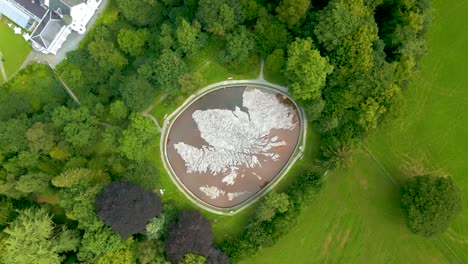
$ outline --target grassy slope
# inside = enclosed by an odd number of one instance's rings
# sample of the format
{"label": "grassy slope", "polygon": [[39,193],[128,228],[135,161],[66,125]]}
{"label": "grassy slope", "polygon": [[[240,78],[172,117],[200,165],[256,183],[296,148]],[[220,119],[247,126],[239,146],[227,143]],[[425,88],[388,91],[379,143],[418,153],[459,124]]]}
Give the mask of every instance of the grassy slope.
{"label": "grassy slope", "polygon": [[[12,29],[5,24],[0,22],[0,50],[5,58],[4,65],[7,76],[10,76],[19,69],[21,65],[31,50],[29,42],[25,41],[21,35],[15,35]],[[0,84],[3,79],[2,75],[0,73]]]}
{"label": "grassy slope", "polygon": [[[467,68],[464,66],[468,58],[468,40],[466,19],[464,15],[468,10],[468,3],[455,1],[447,2],[438,1],[433,4],[434,8],[434,21],[428,36],[429,51],[422,63],[422,70],[409,88],[403,118],[389,127],[383,128],[370,137],[366,144],[376,161],[364,150],[360,150],[352,167],[347,170],[336,171],[329,175],[328,184],[320,195],[301,215],[296,226],[272,248],[267,248],[244,263],[289,263],[293,258],[295,263],[446,263],[468,262],[468,214],[466,201],[462,217],[458,218],[447,233],[441,238],[423,239],[409,233],[405,226],[403,217],[398,204],[398,190],[388,178],[388,174],[394,176],[400,184],[403,178],[398,176],[399,167],[405,154],[417,158],[423,156],[436,167],[441,167],[451,174],[464,193],[468,195],[468,187],[466,159],[467,139],[466,125],[468,120],[465,109],[467,104],[468,92],[464,86],[468,80]],[[444,246],[445,240],[454,253]]]}

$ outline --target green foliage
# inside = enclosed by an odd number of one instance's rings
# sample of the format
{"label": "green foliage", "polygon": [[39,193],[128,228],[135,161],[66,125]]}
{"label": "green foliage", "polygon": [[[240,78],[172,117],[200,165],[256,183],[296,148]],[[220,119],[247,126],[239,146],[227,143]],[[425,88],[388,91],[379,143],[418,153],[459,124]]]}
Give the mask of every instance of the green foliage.
{"label": "green foliage", "polygon": [[351,38],[359,27],[368,23],[372,18],[372,11],[365,5],[364,0],[334,0],[323,10],[318,15],[317,24],[314,31],[320,43],[322,43],[327,50],[330,51],[340,48],[347,36]]}
{"label": "green foliage", "polygon": [[5,226],[12,220],[13,214],[13,205],[11,200],[7,198],[3,197],[0,197],[0,231]]}
{"label": "green foliage", "polygon": [[61,263],[64,257],[61,253],[76,250],[79,244],[79,239],[76,233],[63,227],[54,225],[51,218],[46,209],[42,208],[39,209],[33,208],[20,211],[17,217],[4,231],[6,235],[3,242],[4,249],[1,253],[0,258],[3,263],[8,263],[27,264],[31,263],[46,264]]}
{"label": "green foliage", "polygon": [[450,177],[440,177],[428,175],[414,176],[406,182],[402,189],[401,205],[407,218],[407,224],[409,229],[416,234],[426,237],[434,236],[442,233],[448,228],[451,221],[461,212],[462,206],[460,191]]}
{"label": "green foliage", "polygon": [[237,25],[243,22],[243,18],[241,6],[237,0],[228,1],[226,0],[200,0],[198,3],[198,10],[196,16],[198,21],[202,23],[204,29],[209,32],[219,35],[224,35],[228,31],[233,29]]}
{"label": "green foliage", "polygon": [[25,134],[28,128],[29,120],[23,116],[19,118],[13,118],[6,121],[0,122],[0,153],[6,154],[7,153],[18,152],[24,150],[26,150],[28,146],[26,141]]}
{"label": "green foliage", "polygon": [[17,182],[15,188],[19,191],[26,194],[33,193],[41,194],[45,193],[50,190],[49,185],[50,179],[51,181],[52,176],[49,175],[41,172],[35,173],[30,172],[30,173],[21,176]]}
{"label": "green foliage", "polygon": [[120,11],[122,12],[126,19],[137,25],[142,26],[153,24],[157,24],[163,17],[163,13],[164,9],[161,4],[157,1],[147,0],[118,0],[116,1]]}
{"label": "green foliage", "polygon": [[120,100],[114,100],[109,106],[109,112],[113,120],[120,121],[124,119],[128,116],[128,110],[125,104]]}
{"label": "green foliage", "polygon": [[[94,227],[88,227],[83,235],[80,247],[77,256],[80,261],[91,263],[96,263],[96,260],[105,254],[108,253],[114,252],[125,247],[124,241],[120,237],[120,236],[114,233],[107,227],[102,224],[102,222],[96,222]],[[125,253],[123,257],[125,257]]]}
{"label": "green foliage", "polygon": [[25,135],[29,143],[29,149],[34,153],[48,153],[56,144],[57,139],[55,133],[54,129],[53,124],[49,123],[36,122],[26,131]]}
{"label": "green foliage", "polygon": [[75,147],[82,148],[91,146],[99,133],[97,126],[97,118],[89,112],[88,108],[84,107],[73,109],[69,109],[63,106],[62,106],[55,109],[52,113],[52,120],[55,126],[61,130],[64,137],[66,141]]}
{"label": "green foliage", "polygon": [[259,221],[269,221],[278,213],[283,213],[288,210],[289,204],[288,195],[284,193],[279,193],[272,191],[264,197],[257,210],[256,217]]}
{"label": "green foliage", "polygon": [[145,46],[148,41],[150,35],[149,34],[148,30],[144,29],[135,30],[123,28],[118,32],[117,41],[121,50],[133,56],[140,56],[144,54],[145,50]]}
{"label": "green foliage", "polygon": [[289,33],[284,24],[283,24],[274,16],[270,14],[262,7],[259,12],[259,17],[256,24],[253,32],[258,48],[263,56],[266,56],[272,52],[277,49],[286,49],[289,41],[290,37]]}
{"label": "green foliage", "polygon": [[278,12],[278,17],[280,21],[287,24],[289,28],[293,28],[298,26],[301,24],[302,20],[305,16],[310,5],[310,1],[306,0],[283,0],[280,4],[276,9],[277,14]]}
{"label": "green foliage", "polygon": [[206,260],[207,259],[203,256],[198,255],[193,253],[189,253],[184,256],[184,258],[178,263],[181,264],[204,264]]}
{"label": "green foliage", "polygon": [[236,30],[232,33],[227,34],[226,39],[227,42],[225,50],[219,54],[221,61],[235,68],[240,66],[240,64],[245,63],[249,56],[255,48],[255,43],[252,35],[247,31],[245,27],[241,26]]}
{"label": "green foliage", "polygon": [[288,57],[286,63],[286,71],[292,90],[293,98],[300,100],[310,100],[315,99],[321,96],[321,91],[325,84],[327,75],[332,73],[334,67],[328,63],[328,58],[321,56],[318,50],[312,49],[312,40],[308,38],[304,40],[297,38],[295,42],[291,43],[288,48]]}
{"label": "green foliage", "polygon": [[135,257],[132,252],[130,248],[125,248],[109,252],[102,256],[97,260],[97,264],[131,264],[135,263]]}
{"label": "green foliage", "polygon": [[135,250],[135,254],[138,261],[138,263],[145,264],[168,264],[169,262],[165,260],[164,253],[164,243],[160,240],[149,239],[138,243],[134,243]]}
{"label": "green foliage", "polygon": [[182,59],[178,53],[173,51],[169,49],[164,49],[160,57],[155,63],[155,78],[163,91],[171,95],[173,95],[177,93],[179,89],[179,84],[178,86],[177,80],[182,74],[188,71],[187,67]]}
{"label": "green foliage", "polygon": [[96,40],[88,44],[87,48],[89,53],[94,61],[101,67],[110,71],[113,69],[120,70],[127,65],[128,61],[122,53],[115,47],[114,43],[107,41],[100,40]]}
{"label": "green foliage", "polygon": [[154,93],[154,89],[152,85],[145,79],[138,75],[131,75],[126,78],[124,82],[120,85],[119,90],[122,96],[122,99],[126,106],[132,111],[136,111],[140,110],[148,105],[151,101]]}
{"label": "green foliage", "polygon": [[254,0],[239,0],[242,10],[244,17],[247,20],[252,20],[258,17],[258,13],[260,8],[260,5]]}
{"label": "green foliage", "polygon": [[193,93],[198,89],[203,88],[207,83],[206,79],[203,76],[200,72],[189,72],[182,75],[178,78],[178,82],[180,86],[180,93],[187,96]]}
{"label": "green foliage", "polygon": [[131,117],[131,124],[127,129],[123,131],[122,136],[119,140],[120,144],[121,144],[120,149],[123,154],[128,158],[132,160],[143,160],[155,144],[155,137],[158,132],[155,126],[150,119],[134,113]]}
{"label": "green foliage", "polygon": [[186,53],[193,53],[199,48],[200,44],[197,38],[200,33],[201,27],[200,23],[196,21],[191,25],[184,19],[182,19],[179,25],[176,30],[176,36],[181,52]]}
{"label": "green foliage", "polygon": [[276,49],[269,55],[267,57],[265,61],[265,67],[269,72],[276,73],[281,73],[283,70],[285,66],[285,55],[283,50],[281,49]]}
{"label": "green foliage", "polygon": [[160,238],[164,228],[166,224],[166,219],[164,214],[160,214],[160,215],[151,219],[146,226],[146,231],[147,236],[151,239],[156,239]]}

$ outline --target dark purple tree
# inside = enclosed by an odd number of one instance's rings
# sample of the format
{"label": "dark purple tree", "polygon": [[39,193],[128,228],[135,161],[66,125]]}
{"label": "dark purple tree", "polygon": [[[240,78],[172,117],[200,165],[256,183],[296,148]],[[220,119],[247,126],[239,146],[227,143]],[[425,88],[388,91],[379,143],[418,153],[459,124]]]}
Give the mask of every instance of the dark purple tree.
{"label": "dark purple tree", "polygon": [[150,219],[160,214],[162,206],[161,200],[154,192],[146,190],[137,185],[125,182],[112,182],[103,189],[96,199],[95,208],[97,214],[101,220],[115,232],[126,238],[137,233],[144,233],[146,225]]}
{"label": "dark purple tree", "polygon": [[213,240],[213,235],[210,222],[206,219],[197,211],[180,211],[178,222],[170,229],[168,237],[165,242],[165,248],[167,257],[172,263],[177,263],[183,259],[184,255],[190,252],[204,256],[209,256]]}

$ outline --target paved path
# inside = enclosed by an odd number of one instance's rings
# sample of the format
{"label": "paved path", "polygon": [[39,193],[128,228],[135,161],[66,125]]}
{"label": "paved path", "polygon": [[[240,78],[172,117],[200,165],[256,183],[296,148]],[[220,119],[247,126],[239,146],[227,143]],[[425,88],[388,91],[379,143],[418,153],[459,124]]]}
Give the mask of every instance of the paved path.
{"label": "paved path", "polygon": [[55,77],[61,84],[62,86],[65,90],[78,106],[80,106],[81,105],[79,100],[75,94],[73,92],[60,77],[56,72],[51,66],[47,64],[49,66]]}
{"label": "paved path", "polygon": [[63,45],[56,55],[48,54],[44,54],[40,52],[33,50],[31,52],[25,60],[20,68],[21,70],[28,65],[30,61],[43,62],[47,62],[50,66],[56,68],[54,67],[62,61],[62,60],[66,59],[66,54],[70,51],[76,50],[78,48],[79,44],[94,25],[95,21],[104,10],[108,4],[110,0],[103,0],[98,9],[87,25],[85,34],[81,35],[73,31],[67,38]]}
{"label": "paved path", "polygon": [[3,55],[0,51],[0,70],[3,77],[3,83],[7,82],[8,80],[5,69],[4,70],[3,59]]}

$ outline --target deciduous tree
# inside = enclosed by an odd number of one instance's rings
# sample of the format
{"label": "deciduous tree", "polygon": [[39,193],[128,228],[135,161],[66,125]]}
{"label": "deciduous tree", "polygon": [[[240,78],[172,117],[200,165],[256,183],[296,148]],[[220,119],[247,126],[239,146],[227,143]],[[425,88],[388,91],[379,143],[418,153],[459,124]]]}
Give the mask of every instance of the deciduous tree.
{"label": "deciduous tree", "polygon": [[124,239],[134,234],[139,233],[144,233],[146,225],[150,219],[158,215],[161,211],[161,200],[154,192],[146,190],[137,185],[124,182],[112,182],[103,189],[96,199],[95,208],[99,218],[103,221],[115,232],[120,234]]}
{"label": "deciduous tree", "polygon": [[406,182],[402,189],[401,204],[404,212],[407,218],[407,223],[408,227],[412,232],[425,237],[429,237],[443,233],[448,228],[450,223],[461,211],[462,205],[460,191],[453,181],[450,177],[441,177],[429,175],[414,176]]}
{"label": "deciduous tree", "polygon": [[310,5],[311,1],[307,0],[283,0],[280,4],[276,9],[277,14],[278,12],[278,17],[280,21],[287,24],[289,28],[293,28],[298,26],[302,23],[305,16]]}
{"label": "deciduous tree", "polygon": [[286,71],[292,90],[293,97],[300,100],[310,100],[315,99],[321,96],[321,89],[325,86],[327,75],[332,73],[333,69],[333,66],[329,64],[327,57],[322,57],[318,50],[312,48],[312,41],[310,38],[302,39],[297,38],[295,42],[291,43],[288,48],[288,55],[286,63]]}
{"label": "deciduous tree", "polygon": [[145,158],[145,157],[154,145],[156,141],[155,137],[158,132],[155,126],[150,119],[134,113],[131,117],[131,124],[127,129],[123,131],[122,136],[119,140],[120,144],[121,144],[120,148],[123,154],[128,158],[132,160],[141,160]]}
{"label": "deciduous tree", "polygon": [[169,232],[168,238],[166,239],[165,244],[166,254],[169,260],[175,263],[181,261],[186,254],[190,252],[204,256],[208,256],[213,240],[213,234],[212,234],[210,222],[203,217],[198,211],[181,211],[179,214],[178,222]]}
{"label": "deciduous tree", "polygon": [[80,241],[77,233],[62,226],[54,226],[52,219],[45,208],[31,208],[19,211],[17,218],[3,231],[6,235],[2,242],[4,248],[0,254],[0,258],[3,263],[28,264],[32,263],[45,264],[61,264],[65,257],[62,253],[76,250]]}

